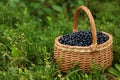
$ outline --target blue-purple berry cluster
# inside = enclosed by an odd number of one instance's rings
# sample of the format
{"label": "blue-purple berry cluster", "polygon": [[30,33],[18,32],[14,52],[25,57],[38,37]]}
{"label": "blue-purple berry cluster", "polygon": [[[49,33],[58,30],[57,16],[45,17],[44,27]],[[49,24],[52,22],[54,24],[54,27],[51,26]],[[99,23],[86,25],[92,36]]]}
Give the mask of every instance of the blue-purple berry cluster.
{"label": "blue-purple berry cluster", "polygon": [[[59,42],[62,44],[74,46],[88,46],[92,44],[92,35],[91,31],[78,31],[80,32],[76,32],[69,34],[64,35],[60,37]],[[107,41],[109,38],[107,35],[101,32],[97,32],[97,43],[100,44],[101,44]]]}

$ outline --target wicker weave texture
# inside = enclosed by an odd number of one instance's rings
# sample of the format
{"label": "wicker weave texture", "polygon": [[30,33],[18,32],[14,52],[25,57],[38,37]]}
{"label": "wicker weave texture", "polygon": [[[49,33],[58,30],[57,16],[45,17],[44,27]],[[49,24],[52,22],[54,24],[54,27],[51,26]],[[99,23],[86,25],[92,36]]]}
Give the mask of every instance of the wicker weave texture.
{"label": "wicker weave texture", "polygon": [[65,72],[71,68],[72,68],[74,63],[79,63],[80,69],[84,72],[86,73],[90,71],[90,67],[94,64],[93,62],[94,60],[95,64],[97,64],[99,68],[103,65],[104,67],[104,69],[106,69],[112,65],[113,56],[112,49],[112,45],[111,43],[108,47],[102,50],[93,52],[75,52],[59,48],[58,45],[55,45],[54,50],[54,57],[58,64],[60,64],[60,69],[61,67],[62,72]]}
{"label": "wicker weave texture", "polygon": [[76,10],[73,23],[73,32],[77,32],[77,28],[76,24],[77,26],[78,13],[80,10],[84,10],[88,16],[89,20],[90,20],[92,36],[93,40],[91,45],[89,46],[84,47],[80,46],[74,46],[66,45],[59,43],[58,38],[59,40],[60,36],[55,39],[54,52],[54,58],[56,61],[60,66],[62,72],[66,72],[68,70],[72,67],[73,67],[74,64],[77,63],[79,64],[81,70],[86,73],[90,71],[91,68],[90,67],[95,64],[98,65],[99,69],[102,65],[103,66],[105,70],[106,69],[112,65],[113,56],[112,45],[112,36],[109,34],[105,32],[102,33],[106,34],[109,38],[109,40],[108,40],[102,44],[98,45],[97,42],[96,30],[94,20],[91,13],[90,13],[89,9],[84,6],[81,6]]}

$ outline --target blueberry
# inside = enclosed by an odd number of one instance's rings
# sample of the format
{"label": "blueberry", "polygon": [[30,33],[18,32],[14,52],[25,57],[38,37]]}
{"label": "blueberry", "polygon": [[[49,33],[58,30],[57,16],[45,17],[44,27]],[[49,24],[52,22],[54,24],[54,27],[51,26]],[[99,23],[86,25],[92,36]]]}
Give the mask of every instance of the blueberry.
{"label": "blueberry", "polygon": [[[88,46],[92,44],[92,35],[91,31],[78,31],[80,32],[75,32],[70,34],[66,34],[61,37],[60,36],[59,42],[62,44],[74,46]],[[101,44],[107,41],[109,38],[106,34],[104,34],[101,32],[97,32],[97,43],[100,44]]]}

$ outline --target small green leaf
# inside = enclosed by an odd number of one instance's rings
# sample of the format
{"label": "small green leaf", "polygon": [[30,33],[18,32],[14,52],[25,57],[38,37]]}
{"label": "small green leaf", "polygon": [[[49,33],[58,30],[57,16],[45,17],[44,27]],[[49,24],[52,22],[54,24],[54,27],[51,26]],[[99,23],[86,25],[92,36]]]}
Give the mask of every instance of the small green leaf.
{"label": "small green leaf", "polygon": [[33,80],[33,77],[31,73],[29,73],[30,80]]}
{"label": "small green leaf", "polygon": [[42,9],[48,14],[52,13],[52,12],[51,8],[47,8],[47,7]]}
{"label": "small green leaf", "polygon": [[66,80],[70,80],[67,76],[66,79]]}
{"label": "small green leaf", "polygon": [[44,11],[38,11],[38,15],[41,16],[45,14]]}
{"label": "small green leaf", "polygon": [[19,74],[22,74],[23,72],[21,68],[19,68]]}
{"label": "small green leaf", "polygon": [[62,11],[62,8],[60,6],[56,5],[52,5],[52,8],[57,11],[60,12]]}
{"label": "small green leaf", "polygon": [[28,68],[24,68],[25,75],[26,74],[28,74],[30,72],[26,69]]}
{"label": "small green leaf", "polygon": [[86,74],[85,73],[85,78],[88,79],[88,75]]}
{"label": "small green leaf", "polygon": [[31,6],[35,9],[40,8],[42,7],[38,5],[40,4],[33,2],[29,5]]}
{"label": "small green leaf", "polygon": [[118,77],[120,76],[120,72],[115,69],[112,67],[108,69],[108,72]]}
{"label": "small green leaf", "polygon": [[82,0],[78,0],[78,4],[80,5],[84,5],[84,1]]}
{"label": "small green leaf", "polygon": [[120,74],[120,64],[115,64],[115,66],[119,71]]}
{"label": "small green leaf", "polygon": [[9,48],[12,50],[12,56],[15,58],[19,56],[19,53],[17,48],[13,46]]}
{"label": "small green leaf", "polygon": [[23,12],[25,16],[26,14],[27,16],[28,11],[27,7],[26,6]]}

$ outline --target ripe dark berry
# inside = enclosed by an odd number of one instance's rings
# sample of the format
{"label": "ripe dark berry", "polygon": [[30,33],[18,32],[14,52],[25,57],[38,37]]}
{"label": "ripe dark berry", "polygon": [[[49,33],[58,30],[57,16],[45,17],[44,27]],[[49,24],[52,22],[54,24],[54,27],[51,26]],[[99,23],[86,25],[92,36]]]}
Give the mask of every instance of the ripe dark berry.
{"label": "ripe dark berry", "polygon": [[[88,46],[92,44],[92,35],[91,31],[78,31],[80,32],[75,32],[70,34],[62,35],[64,36],[60,37],[59,42],[62,44],[74,46]],[[101,32],[97,32],[97,43],[100,44],[101,44],[107,41],[109,38],[106,34],[104,34]]]}

